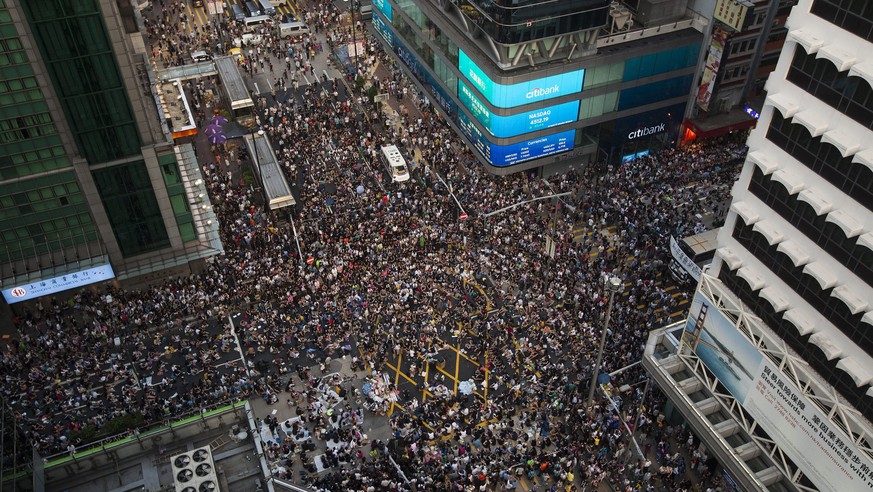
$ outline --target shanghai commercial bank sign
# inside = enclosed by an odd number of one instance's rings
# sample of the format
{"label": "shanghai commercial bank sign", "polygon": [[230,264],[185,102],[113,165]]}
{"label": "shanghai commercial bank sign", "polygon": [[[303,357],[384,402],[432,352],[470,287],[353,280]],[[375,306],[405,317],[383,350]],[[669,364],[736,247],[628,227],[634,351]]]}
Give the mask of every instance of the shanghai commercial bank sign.
{"label": "shanghai commercial bank sign", "polygon": [[508,108],[550,99],[582,91],[584,69],[511,85],[504,85],[493,82],[466,54],[463,50],[459,50],[459,70],[483,95],[494,106],[502,108]]}

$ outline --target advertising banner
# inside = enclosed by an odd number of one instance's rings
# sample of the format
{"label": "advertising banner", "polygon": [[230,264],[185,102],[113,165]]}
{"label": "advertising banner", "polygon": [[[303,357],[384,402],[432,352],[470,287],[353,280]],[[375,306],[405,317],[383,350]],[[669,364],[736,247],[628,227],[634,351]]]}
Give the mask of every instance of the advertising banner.
{"label": "advertising banner", "polygon": [[394,40],[393,33],[389,27],[385,23],[382,17],[378,12],[374,12],[372,19],[372,23],[374,30],[380,34],[386,41],[389,47],[394,48]]}
{"label": "advertising banner", "polygon": [[708,111],[710,102],[713,95],[714,87],[723,55],[728,35],[727,31],[720,27],[713,28],[713,34],[708,54],[696,100],[699,107],[704,111]]}
{"label": "advertising banner", "polygon": [[486,99],[496,107],[505,108],[513,107],[576,93],[581,91],[584,74],[584,70],[579,70],[512,85],[504,85],[493,82],[466,54],[463,50],[459,50],[459,70]]}
{"label": "advertising banner", "polygon": [[672,256],[675,261],[694,278],[695,281],[699,282],[702,273],[701,269],[681,248],[677,240],[671,236],[670,241],[670,247]]}
{"label": "advertising banner", "polygon": [[463,112],[458,112],[458,125],[462,132],[468,139],[474,148],[488,160],[493,166],[504,167],[545,156],[572,150],[574,146],[575,130],[571,130],[508,145],[499,145],[491,143],[476,126]]}
{"label": "advertising banner", "polygon": [[389,23],[393,24],[393,8],[388,0],[373,0],[373,4],[378,10],[382,12]]}
{"label": "advertising banner", "polygon": [[730,27],[733,31],[737,32],[742,31],[747,13],[750,7],[754,9],[754,4],[746,0],[717,0],[714,12],[714,18]]}
{"label": "advertising banner", "polygon": [[115,276],[111,266],[107,264],[55,277],[4,289],[2,293],[6,301],[10,304],[27,300],[111,279]]}
{"label": "advertising banner", "polygon": [[573,101],[540,109],[530,112],[515,115],[503,116],[494,114],[478,99],[464,82],[459,80],[458,96],[463,105],[470,110],[473,115],[492,135],[502,138],[508,138],[532,132],[573,122],[577,120],[579,111],[579,101]]}
{"label": "advertising banner", "polygon": [[699,291],[691,307],[685,331],[694,332],[702,310],[706,310],[702,322],[703,326],[695,352],[708,368],[819,490],[839,492],[870,491],[873,487],[873,463],[837,426],[831,426],[828,418],[766,357],[723,315]]}

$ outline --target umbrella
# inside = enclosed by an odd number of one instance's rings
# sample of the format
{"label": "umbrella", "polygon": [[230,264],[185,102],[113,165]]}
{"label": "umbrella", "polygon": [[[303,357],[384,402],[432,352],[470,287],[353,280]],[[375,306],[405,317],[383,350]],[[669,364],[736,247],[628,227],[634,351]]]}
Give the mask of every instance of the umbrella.
{"label": "umbrella", "polygon": [[217,115],[211,118],[210,124],[213,125],[222,126],[228,122],[228,120],[225,116]]}
{"label": "umbrella", "polygon": [[472,385],[469,381],[462,381],[458,386],[458,392],[465,395],[469,395],[472,394],[473,390]]}
{"label": "umbrella", "polygon": [[227,137],[221,133],[216,133],[207,137],[210,143],[215,144],[220,144],[226,141]]}
{"label": "umbrella", "polygon": [[365,188],[361,185],[358,185],[356,189],[356,191],[358,194],[362,194],[365,192]]}
{"label": "umbrella", "polygon": [[364,383],[361,388],[361,392],[368,396],[372,391],[372,385],[369,383]]}
{"label": "umbrella", "polygon": [[326,200],[325,201],[325,205],[329,206],[333,205],[335,201],[334,198],[330,197]]}
{"label": "umbrella", "polygon": [[208,126],[203,130],[203,131],[205,135],[210,136],[217,134],[223,133],[223,129],[218,125],[212,124]]}

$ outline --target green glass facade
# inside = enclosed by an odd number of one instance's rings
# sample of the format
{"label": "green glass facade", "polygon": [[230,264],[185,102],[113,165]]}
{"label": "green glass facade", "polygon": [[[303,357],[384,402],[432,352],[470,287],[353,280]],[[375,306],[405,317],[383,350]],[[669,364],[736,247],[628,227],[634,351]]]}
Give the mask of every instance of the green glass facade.
{"label": "green glass facade", "polygon": [[148,171],[143,160],[92,171],[92,174],[123,257],[129,257],[170,246],[168,235],[151,183]]}
{"label": "green glass facade", "polygon": [[186,242],[197,239],[193,216],[189,205],[186,193],[177,162],[174,154],[165,154],[158,157],[164,182],[166,186],[168,194],[182,241]]}
{"label": "green glass facade", "polygon": [[134,156],[140,152],[141,142],[131,108],[114,55],[102,14],[96,0],[46,0],[37,2],[23,2],[33,33],[73,134],[80,153],[91,165]]}
{"label": "green glass facade", "polygon": [[16,31],[4,2],[0,0],[0,245],[0,262],[4,263],[45,254],[99,239],[96,228],[84,196],[76,179],[70,160],[63,147],[54,121]]}

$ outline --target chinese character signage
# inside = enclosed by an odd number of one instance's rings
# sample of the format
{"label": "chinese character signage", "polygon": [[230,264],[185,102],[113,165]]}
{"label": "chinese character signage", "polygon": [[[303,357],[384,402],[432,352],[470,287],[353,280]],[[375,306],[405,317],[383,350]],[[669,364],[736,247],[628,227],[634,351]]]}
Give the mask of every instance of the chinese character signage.
{"label": "chinese character signage", "polygon": [[391,5],[388,0],[373,0],[372,4],[378,8],[385,16],[388,22],[393,24],[393,9]]}
{"label": "chinese character signage", "polygon": [[101,266],[54,277],[16,286],[2,291],[4,297],[9,304],[28,300],[55,293],[111,279],[115,276],[111,266],[107,264]]}
{"label": "chinese character signage", "polygon": [[717,0],[714,13],[714,18],[719,21],[730,27],[733,31],[738,32],[743,30],[744,24],[749,8],[752,4],[744,0]]}
{"label": "chinese character signage", "polygon": [[[804,395],[800,389],[779,370],[778,366],[765,356],[704,296],[698,292],[691,307],[686,325],[686,332],[694,332],[704,304],[707,308],[695,353],[705,365],[754,418],[756,422],[796,464],[819,490],[839,492],[870,491],[873,487],[873,462],[837,426],[832,426],[826,415]],[[693,338],[686,335],[686,339],[693,346]]]}
{"label": "chinese character signage", "polygon": [[386,41],[389,47],[394,48],[394,40],[393,33],[389,27],[387,26],[379,13],[375,13],[372,17],[372,22],[374,30],[380,34]]}
{"label": "chinese character signage", "polygon": [[508,138],[528,133],[573,122],[578,119],[579,109],[579,101],[573,101],[520,114],[504,116],[494,114],[478,99],[464,82],[459,80],[458,91],[459,100],[492,135],[502,138]]}
{"label": "chinese character signage", "polygon": [[719,27],[714,27],[712,38],[701,82],[696,99],[698,105],[703,111],[708,111],[720,65],[723,55],[728,35],[727,31]]}
{"label": "chinese character signage", "polygon": [[581,91],[584,74],[584,70],[579,70],[556,75],[511,85],[505,85],[494,82],[470,59],[463,50],[459,50],[459,70],[490,103],[497,107],[508,108],[576,93]]}

